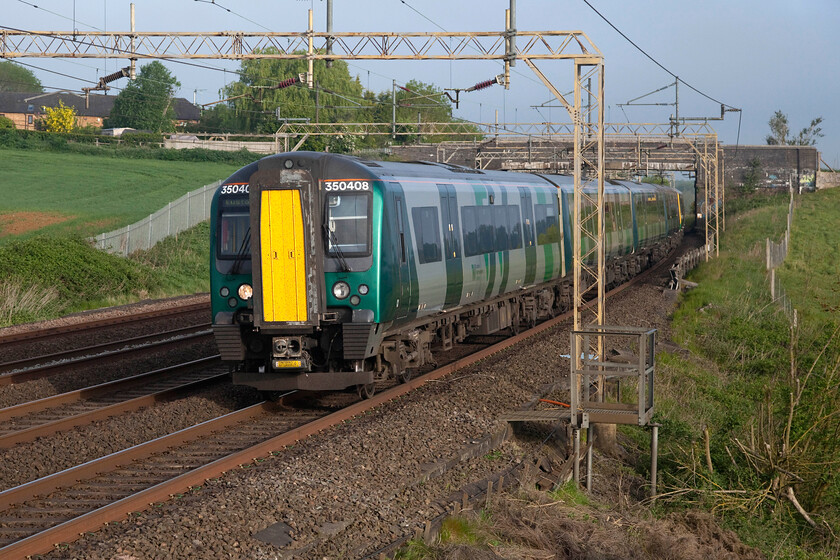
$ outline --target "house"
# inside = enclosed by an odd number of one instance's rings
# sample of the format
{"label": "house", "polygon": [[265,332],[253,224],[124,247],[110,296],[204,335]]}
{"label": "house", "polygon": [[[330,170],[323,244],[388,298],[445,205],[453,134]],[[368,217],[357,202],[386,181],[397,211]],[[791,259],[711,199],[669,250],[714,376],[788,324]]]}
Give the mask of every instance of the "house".
{"label": "house", "polygon": [[[34,130],[36,122],[44,116],[43,107],[59,107],[59,101],[63,101],[64,105],[75,107],[78,126],[83,127],[90,125],[98,128],[103,126],[103,120],[109,116],[114,104],[115,96],[90,94],[87,102],[84,95],[67,92],[39,93],[28,92],[0,92],[0,116],[5,116],[13,121],[17,129]],[[197,123],[200,117],[200,110],[185,98],[174,98],[174,107],[177,127]]]}

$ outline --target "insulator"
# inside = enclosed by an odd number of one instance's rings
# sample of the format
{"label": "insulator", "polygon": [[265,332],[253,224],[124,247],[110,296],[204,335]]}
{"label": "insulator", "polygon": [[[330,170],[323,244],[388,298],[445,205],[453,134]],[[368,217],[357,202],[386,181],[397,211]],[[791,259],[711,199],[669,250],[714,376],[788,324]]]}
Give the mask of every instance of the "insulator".
{"label": "insulator", "polygon": [[299,82],[301,80],[297,77],[293,77],[295,78],[289,78],[278,83],[276,87],[276,89],[282,89],[293,85]]}
{"label": "insulator", "polygon": [[497,79],[495,77],[492,79],[486,80],[478,83],[474,85],[471,89],[471,91],[481,90],[497,83]]}

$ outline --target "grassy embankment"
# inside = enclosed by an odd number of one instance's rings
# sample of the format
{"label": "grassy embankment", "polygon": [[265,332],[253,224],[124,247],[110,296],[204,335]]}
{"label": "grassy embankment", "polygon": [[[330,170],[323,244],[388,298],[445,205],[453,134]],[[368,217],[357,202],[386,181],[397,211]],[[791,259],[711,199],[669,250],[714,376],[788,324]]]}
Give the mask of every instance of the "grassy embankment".
{"label": "grassy embankment", "polygon": [[[771,299],[765,262],[765,238],[779,242],[785,228],[788,198],[782,197],[764,206],[731,215],[721,242],[721,257],[699,267],[690,277],[700,285],[683,297],[673,320],[674,338],[688,353],[659,355],[659,415],[664,425],[662,462],[665,482],[674,492],[674,506],[698,505],[711,509],[746,542],[777,558],[837,557],[840,522],[840,343],[837,312],[840,307],[840,235],[835,225],[840,222],[840,188],[797,197],[788,258],[777,273],[797,313],[795,325]],[[704,428],[709,432],[707,448]]]}
{"label": "grassy embankment", "polygon": [[110,148],[103,156],[56,151],[0,149],[0,172],[4,178],[0,206],[0,275],[4,280],[0,289],[0,326],[57,316],[75,311],[135,301],[141,299],[208,290],[208,228],[204,224],[127,259],[106,254],[91,248],[84,238],[136,222],[189,191],[227,176],[243,164],[237,161],[225,162],[168,161],[119,157],[121,151]]}

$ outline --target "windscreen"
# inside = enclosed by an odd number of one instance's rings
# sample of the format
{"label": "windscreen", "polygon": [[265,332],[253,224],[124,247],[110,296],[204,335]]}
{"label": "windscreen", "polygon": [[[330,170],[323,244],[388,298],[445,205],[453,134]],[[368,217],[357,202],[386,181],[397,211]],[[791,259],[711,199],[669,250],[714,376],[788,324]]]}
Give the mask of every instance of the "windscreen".
{"label": "windscreen", "polygon": [[327,222],[329,233],[327,240],[328,255],[349,257],[370,255],[371,231],[370,225],[371,203],[371,195],[366,193],[327,194],[326,208]]}
{"label": "windscreen", "polygon": [[250,226],[249,199],[247,195],[223,197],[219,199],[219,218],[217,236],[217,267],[220,272],[228,273],[236,260],[240,262],[237,268],[240,273],[250,272]]}

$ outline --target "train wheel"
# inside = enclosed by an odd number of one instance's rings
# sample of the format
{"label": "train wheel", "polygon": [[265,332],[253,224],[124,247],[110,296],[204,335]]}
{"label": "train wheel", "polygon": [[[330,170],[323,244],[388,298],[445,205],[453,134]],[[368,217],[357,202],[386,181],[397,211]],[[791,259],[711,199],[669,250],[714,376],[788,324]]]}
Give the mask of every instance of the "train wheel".
{"label": "train wheel", "polygon": [[406,383],[412,378],[414,371],[410,368],[406,368],[397,375],[397,379],[399,383]]}
{"label": "train wheel", "polygon": [[357,393],[361,399],[368,399],[373,397],[375,393],[375,383],[370,383],[368,384],[363,384],[357,385]]}
{"label": "train wheel", "polygon": [[266,400],[272,402],[276,402],[274,403],[280,402],[282,393],[279,391],[260,391],[260,395]]}

